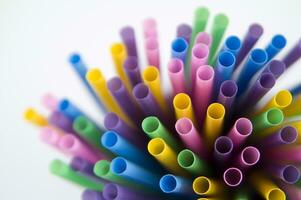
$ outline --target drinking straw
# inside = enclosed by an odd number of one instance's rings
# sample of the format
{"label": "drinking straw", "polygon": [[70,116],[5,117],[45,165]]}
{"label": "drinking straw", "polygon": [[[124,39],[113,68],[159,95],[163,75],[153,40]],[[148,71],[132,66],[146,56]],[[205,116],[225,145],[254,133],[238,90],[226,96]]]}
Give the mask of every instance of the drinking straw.
{"label": "drinking straw", "polygon": [[293,98],[291,94],[288,90],[281,90],[277,92],[277,94],[272,97],[269,102],[267,102],[265,106],[256,113],[259,113],[264,112],[271,108],[277,108],[281,109],[281,110],[286,108],[287,107],[291,104]]}
{"label": "drinking straw", "polygon": [[284,118],[283,113],[279,108],[270,108],[270,109],[259,115],[258,115],[252,119],[252,121],[254,133],[258,133],[264,129],[275,126],[281,124]]}
{"label": "drinking straw", "polygon": [[223,105],[224,106],[227,113],[228,116],[233,109],[232,108],[238,89],[238,87],[235,81],[231,80],[227,80],[223,82],[222,82],[220,86],[218,95],[217,102]]}
{"label": "drinking straw", "polygon": [[266,155],[268,155],[270,159],[274,159],[273,160],[281,158],[280,162],[283,163],[300,163],[301,161],[301,147],[297,145],[293,145],[288,146],[284,146],[280,148],[274,149],[270,149],[266,150]]}
{"label": "drinking straw", "polygon": [[157,37],[157,24],[156,20],[152,18],[148,18],[143,21],[143,27],[144,37],[146,38],[153,37]]}
{"label": "drinking straw", "polygon": [[105,200],[101,192],[96,191],[87,189],[82,193],[82,200]]}
{"label": "drinking straw", "polygon": [[220,136],[215,140],[214,147],[214,152],[215,158],[219,161],[223,161],[223,162],[229,159],[230,155],[232,154],[233,148],[233,143],[231,139],[229,137],[225,136]]}
{"label": "drinking straw", "polygon": [[236,68],[238,67],[247,55],[249,52],[255,45],[263,33],[263,27],[259,24],[255,23],[250,25],[246,34],[242,42],[241,48],[237,55],[236,60]]}
{"label": "drinking straw", "polygon": [[209,52],[209,48],[207,45],[200,43],[195,45],[194,45],[191,52],[191,69],[190,74],[188,73],[189,76],[191,80],[190,85],[191,83],[191,90],[193,91],[195,87],[196,82],[195,81],[197,77],[196,76],[198,68],[203,65],[206,65],[208,60]]}
{"label": "drinking straw", "polygon": [[296,62],[301,56],[301,39],[294,45],[296,46],[292,46],[294,47],[290,49],[284,58],[283,61],[285,64],[287,68],[288,68]]}
{"label": "drinking straw", "polygon": [[185,179],[181,177],[170,174],[165,174],[167,175],[162,176],[159,183],[160,188],[164,193],[175,194],[191,195],[193,191],[192,190],[190,181]]}
{"label": "drinking straw", "polygon": [[137,122],[139,124],[142,117],[141,113],[136,104],[132,100],[130,95],[126,89],[125,85],[123,83],[120,78],[116,77],[113,77],[115,78],[111,78],[107,83],[107,86],[110,92],[116,101],[122,109],[133,121],[133,122]]}
{"label": "drinking straw", "polygon": [[268,57],[268,56],[265,50],[259,49],[255,49],[251,51],[249,56],[246,62],[242,68],[240,72],[239,76],[237,80],[237,84],[239,89],[238,92],[238,96],[239,96],[246,90],[249,83],[251,79],[255,74],[257,72],[266,64]]}
{"label": "drinking straw", "polygon": [[214,82],[215,86],[215,91],[217,91],[220,89],[220,85],[226,80],[232,79],[231,78],[235,63],[235,58],[234,54],[229,51],[222,51],[218,56],[216,65],[214,69],[215,73],[215,78]]}
{"label": "drinking straw", "polygon": [[139,83],[143,82],[142,81],[140,71],[138,64],[138,62],[137,58],[132,56],[128,56],[125,60],[123,64],[124,69],[127,76],[130,82],[132,87],[133,87]]}
{"label": "drinking straw", "polygon": [[43,127],[42,129],[41,127],[40,133],[39,135],[41,140],[45,143],[59,150],[58,145],[60,139],[62,135],[58,132],[52,128],[50,127]]}
{"label": "drinking straw", "polygon": [[245,188],[241,189],[240,190],[236,192],[234,199],[237,200],[250,200],[248,192]]}
{"label": "drinking straw", "polygon": [[178,166],[176,153],[163,139],[159,138],[154,138],[149,141],[147,148],[149,153],[156,159],[165,167],[170,171],[179,174],[185,174],[181,167],[179,165]]}
{"label": "drinking straw", "polygon": [[75,136],[76,135],[70,134],[66,134],[62,136],[59,141],[59,148],[63,151],[72,156],[77,156],[85,159],[89,161],[90,162],[94,163],[103,158],[103,156],[99,156],[99,154],[97,154],[90,148]]}
{"label": "drinking straw", "polygon": [[283,35],[279,34],[278,34],[274,36],[273,37],[272,39],[265,49],[267,53],[268,57],[268,61],[269,61],[277,55],[286,45],[286,39]]}
{"label": "drinking straw", "polygon": [[301,84],[299,84],[295,86],[291,89],[290,90],[293,96],[296,96],[300,94],[301,92]]}
{"label": "drinking straw", "polygon": [[288,125],[283,127],[277,131],[273,133],[263,140],[262,144],[266,147],[276,146],[277,145],[290,144],[294,143],[297,139],[298,135],[297,129],[295,127]]}
{"label": "drinking straw", "polygon": [[296,184],[300,177],[300,172],[298,168],[296,166],[292,165],[272,165],[268,167],[268,170],[270,170],[270,172],[278,178],[285,182],[285,183],[290,184]]}
{"label": "drinking straw", "polygon": [[252,146],[246,146],[241,152],[239,156],[239,166],[242,168],[247,168],[256,165],[260,159],[260,153],[258,149]]}
{"label": "drinking straw", "polygon": [[206,32],[200,32],[196,35],[194,43],[195,45],[198,44],[204,44],[208,46],[208,48],[210,48],[212,40],[211,35]]}
{"label": "drinking straw", "polygon": [[53,112],[57,110],[58,99],[53,95],[49,93],[47,93],[43,95],[41,99],[41,101],[42,105],[46,107],[49,111],[53,111]]}
{"label": "drinking straw", "polygon": [[[203,65],[205,66],[200,66],[197,71],[196,74],[195,88],[193,92],[193,96],[195,112],[197,115],[198,120],[200,124],[199,126],[201,126],[202,125],[206,115],[206,110],[210,102],[212,95],[214,76],[214,71],[212,67],[208,65]],[[203,91],[201,95],[199,91]]]}
{"label": "drinking straw", "polygon": [[79,108],[70,101],[67,99],[63,99],[59,101],[58,106],[58,110],[71,120],[74,121],[77,117],[85,115]]}
{"label": "drinking straw", "polygon": [[210,47],[209,63],[212,65],[215,61],[215,55],[218,48],[225,32],[229,23],[229,21],[228,17],[224,14],[218,14],[214,17],[213,22],[212,28],[211,30],[212,40],[211,49]]}
{"label": "drinking straw", "polygon": [[191,41],[190,42],[191,37],[192,29],[190,25],[184,23],[177,26],[177,31],[176,35],[177,37],[181,37],[185,39],[188,44],[189,45]]}
{"label": "drinking straw", "polygon": [[48,122],[46,118],[35,110],[34,108],[27,108],[24,113],[24,115],[23,115],[25,120],[35,125],[40,127],[44,127],[44,126],[48,125]]}
{"label": "drinking straw", "polygon": [[235,148],[239,147],[247,138],[247,137],[251,135],[253,128],[252,122],[249,119],[245,118],[240,118],[236,120],[231,130],[229,131],[228,136],[232,141]]}
{"label": "drinking straw", "polygon": [[160,107],[164,112],[167,112],[167,108],[164,96],[162,91],[161,84],[160,75],[159,71],[156,67],[152,66],[148,66],[148,67],[144,69],[142,76],[143,79],[146,85],[147,85],[154,96]]}
{"label": "drinking straw", "polygon": [[138,104],[140,108],[144,113],[147,116],[158,116],[162,121],[163,117],[163,114],[158,103],[150,90],[148,86],[143,83],[138,83],[133,89],[132,93],[134,98]]}
{"label": "drinking straw", "polygon": [[100,179],[96,176],[95,175],[93,171],[94,165],[94,164],[88,161],[87,160],[80,157],[73,157],[69,165],[74,171],[79,172],[87,176],[89,176],[99,180]]}
{"label": "drinking straw", "polygon": [[148,37],[150,38],[146,38],[145,44],[145,48],[147,60],[148,65],[156,67],[159,71],[160,69],[160,57],[159,46],[158,39],[155,37]]}
{"label": "drinking straw", "polygon": [[299,95],[294,97],[291,104],[285,108],[283,110],[284,114],[286,117],[290,117],[294,116],[299,115],[301,114],[301,95]]}
{"label": "drinking straw", "polygon": [[86,78],[89,83],[95,92],[103,103],[107,109],[107,110],[115,113],[119,116],[129,124],[131,123],[127,116],[124,113],[111,95],[106,85],[106,81],[102,73],[99,69],[95,68],[90,70],[89,70],[86,75]]}
{"label": "drinking straw", "polygon": [[286,198],[286,196],[284,192],[273,183],[266,178],[262,175],[256,174],[250,176],[251,181],[253,185],[256,189],[265,199],[270,200],[285,200]]}
{"label": "drinking straw", "polygon": [[106,110],[103,104],[99,100],[96,95],[91,86],[87,81],[86,78],[86,74],[88,71],[88,69],[82,59],[80,55],[76,53],[75,53],[70,56],[69,61],[76,73],[81,80],[82,82],[88,90],[89,92],[97,103],[101,110],[101,111],[105,112]]}
{"label": "drinking straw", "polygon": [[58,111],[53,111],[48,118],[49,124],[58,128],[66,132],[71,133],[73,132],[72,125],[72,121],[67,117],[65,115]]}
{"label": "drinking straw", "polygon": [[179,119],[178,119],[175,125],[175,128],[180,137],[187,147],[193,151],[195,153],[199,155],[204,155],[205,153],[206,148],[205,148],[203,140],[202,140],[200,135],[193,124],[193,122],[188,118],[184,117]]}
{"label": "drinking straw", "polygon": [[274,75],[275,79],[279,78],[284,72],[286,68],[285,64],[284,63],[284,62],[277,60],[271,60],[267,65],[262,73],[269,72],[267,73],[272,73]]}
{"label": "drinking straw", "polygon": [[141,126],[143,130],[147,135],[149,137],[153,139],[157,138],[161,138],[173,149],[178,150],[179,148],[179,146],[176,140],[172,137],[171,133],[167,130],[157,117],[153,116],[149,116],[151,117],[146,117],[142,122]]}
{"label": "drinking straw", "polygon": [[185,85],[185,81],[184,66],[183,61],[177,58],[172,58],[168,63],[168,74],[172,85],[173,91],[174,96],[179,93],[184,93],[186,92]]}
{"label": "drinking straw", "polygon": [[184,93],[180,93],[176,95],[173,100],[173,104],[177,120],[178,119],[185,117],[189,118],[193,123],[196,127],[197,125],[194,114],[190,97],[186,94]]}
{"label": "drinking straw", "polygon": [[181,59],[184,64],[186,61],[187,52],[189,47],[187,42],[184,38],[178,37],[172,41],[171,48],[171,56],[172,58],[176,58]]}
{"label": "drinking straw", "polygon": [[200,159],[197,155],[190,150],[188,149],[184,149],[179,153],[177,157],[177,161],[180,166],[181,167],[191,173],[195,175],[205,174],[210,172],[209,166],[205,162],[205,161]]}
{"label": "drinking straw", "polygon": [[221,132],[223,125],[225,113],[225,109],[223,105],[218,103],[213,103],[209,105],[206,116],[204,130],[204,135],[206,138],[209,145],[211,145],[213,144],[215,140]]}
{"label": "drinking straw", "polygon": [[111,45],[110,51],[116,71],[118,75],[125,85],[128,91],[131,91],[131,88],[130,83],[127,77],[123,68],[123,64],[127,56],[127,53],[125,45],[121,43],[115,43]]}
{"label": "drinking straw", "polygon": [[226,40],[223,47],[222,47],[221,51],[227,51],[231,52],[234,56],[236,56],[240,50],[241,46],[241,42],[239,38],[237,36],[231,35],[233,36],[229,36]]}
{"label": "drinking straw", "polygon": [[50,164],[49,169],[51,173],[64,179],[72,182],[88,189],[90,189],[98,191],[102,191],[104,186],[102,182],[98,181],[98,182],[91,180],[90,178],[83,175],[79,173],[77,173],[73,170],[72,170],[70,166],[63,162],[63,161],[56,159],[57,160],[53,160]]}
{"label": "drinking straw", "polygon": [[223,179],[226,184],[227,185],[231,187],[235,187],[239,186],[242,181],[243,177],[243,175],[240,169],[232,167],[230,168],[229,168],[225,171],[223,175]]}
{"label": "drinking straw", "polygon": [[120,31],[120,35],[122,39],[122,40],[126,47],[126,51],[128,56],[133,56],[137,58],[138,58],[137,49],[136,41],[135,36],[135,32],[133,28],[134,27],[128,26],[124,26]]}
{"label": "drinking straw", "polygon": [[122,177],[127,178],[137,183],[145,185],[155,189],[158,189],[158,184],[160,177],[152,172],[148,171],[141,167],[121,157],[117,157],[112,160],[110,167],[111,172]]}
{"label": "drinking straw", "polygon": [[288,198],[292,200],[297,200],[301,198],[301,191],[299,187],[298,186],[290,185],[282,183],[279,184],[282,189],[284,190],[287,195]]}
{"label": "drinking straw", "polygon": [[192,186],[193,189],[196,194],[201,195],[212,196],[216,195],[221,192],[222,189],[220,184],[216,181],[210,178],[204,176],[200,176],[195,179],[194,180]]}

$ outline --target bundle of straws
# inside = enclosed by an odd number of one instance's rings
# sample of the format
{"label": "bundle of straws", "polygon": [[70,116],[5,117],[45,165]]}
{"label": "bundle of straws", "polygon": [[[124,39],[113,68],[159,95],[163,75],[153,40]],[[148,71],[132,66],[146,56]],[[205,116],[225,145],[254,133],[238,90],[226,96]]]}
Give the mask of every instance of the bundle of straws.
{"label": "bundle of straws", "polygon": [[193,26],[182,24],[177,27],[176,36],[171,45],[171,57],[166,67],[172,90],[164,93],[161,84],[163,77],[159,49],[157,28],[155,19],[148,19],[143,22],[144,44],[148,66],[141,68],[137,48],[134,29],[128,25],[120,30],[122,42],[113,44],[110,49],[117,76],[106,80],[99,68],[88,69],[79,54],[71,54],[70,62],[76,73],[98,104],[100,111],[105,115],[103,124],[97,123],[71,101],[67,99],[60,99],[50,94],[43,96],[42,102],[50,112],[49,116],[45,117],[32,108],[27,109],[24,115],[26,120],[41,128],[40,133],[41,140],[72,158],[69,164],[57,159],[50,163],[50,172],[85,188],[82,196],[82,200],[140,200],[150,199],[249,200],[254,199],[283,200],[287,198],[294,200],[301,200],[301,182],[300,178],[301,160],[301,120],[297,118],[301,113],[301,85],[288,89],[284,89],[271,96],[265,105],[257,103],[275,84],[280,76],[301,57],[301,40],[292,48],[282,60],[273,59],[286,45],[286,39],[281,33],[274,36],[264,49],[254,47],[263,34],[263,27],[256,23],[250,25],[245,36],[242,40],[233,34],[222,41],[229,22],[225,14],[214,15],[213,23],[209,35],[205,30],[209,14],[208,8],[201,7],[196,10]]}

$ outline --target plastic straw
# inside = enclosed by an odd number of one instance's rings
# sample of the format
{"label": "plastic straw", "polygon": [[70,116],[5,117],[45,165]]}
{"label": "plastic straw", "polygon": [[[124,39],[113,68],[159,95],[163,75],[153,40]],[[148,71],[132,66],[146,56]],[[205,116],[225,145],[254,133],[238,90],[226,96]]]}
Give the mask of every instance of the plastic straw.
{"label": "plastic straw", "polygon": [[204,176],[199,176],[201,177],[198,177],[194,180],[192,185],[193,189],[196,194],[201,195],[216,196],[222,189],[219,183],[214,180],[210,179],[209,178]]}
{"label": "plastic straw", "polygon": [[148,18],[143,21],[143,27],[144,37],[147,38],[151,37],[155,37],[159,36],[157,34],[157,24],[156,20],[152,18]]}
{"label": "plastic straw", "polygon": [[59,141],[62,136],[61,134],[52,128],[50,127],[43,127],[40,131],[40,132],[39,136],[42,141],[47,144],[57,149],[57,150],[61,150],[58,147]]}
{"label": "plastic straw", "polygon": [[177,58],[181,60],[184,64],[186,61],[187,52],[189,47],[187,41],[183,38],[177,38],[173,40],[171,46],[171,57],[173,58]]}
{"label": "plastic straw", "polygon": [[239,147],[247,138],[247,137],[251,135],[253,128],[252,122],[249,119],[245,118],[240,118],[236,120],[235,123],[232,128],[228,134],[228,136],[232,141],[235,148]]}
{"label": "plastic straw", "polygon": [[294,143],[297,139],[298,135],[298,133],[295,127],[291,126],[287,125],[289,126],[285,126],[279,130],[272,134],[266,138],[264,140],[262,143],[263,145],[268,147],[273,146],[286,144],[290,144]]}
{"label": "plastic straw", "polygon": [[300,172],[298,168],[296,166],[292,165],[273,165],[268,168],[276,177],[282,180],[286,183],[289,184],[293,184],[297,183],[297,182],[300,178]]}
{"label": "plastic straw", "polygon": [[53,95],[49,93],[48,93],[44,95],[43,95],[41,99],[41,103],[50,111],[54,111],[53,112],[57,110],[58,106],[57,105],[59,100]]}
{"label": "plastic straw", "polygon": [[219,161],[224,161],[228,160],[231,154],[232,154],[233,148],[233,143],[231,139],[229,137],[225,136],[220,136],[215,140],[214,147],[214,152],[215,158]]}
{"label": "plastic straw", "polygon": [[40,127],[44,127],[44,126],[48,125],[48,122],[46,118],[35,110],[36,109],[30,108],[29,108],[25,110],[24,115],[24,119],[29,122],[35,125]]}
{"label": "plastic straw", "polygon": [[252,123],[254,128],[254,133],[259,133],[261,130],[281,124],[284,118],[283,113],[280,109],[276,108],[270,108],[270,109],[263,113],[259,115],[252,119]]}
{"label": "plastic straw", "polygon": [[148,65],[156,67],[159,71],[160,69],[160,56],[158,40],[156,37],[150,37],[146,39],[145,44],[146,58],[147,56]]}
{"label": "plastic straw", "polygon": [[132,87],[133,87],[139,83],[143,82],[142,81],[140,71],[138,64],[138,62],[137,58],[132,56],[128,56],[125,60],[123,64],[123,67],[128,78],[130,82]]}
{"label": "plastic straw", "polygon": [[210,172],[208,165],[206,164],[204,160],[202,160],[194,153],[192,151],[188,149],[184,149],[178,154],[177,159],[178,163],[182,168],[195,175],[205,174]]}
{"label": "plastic straw", "polygon": [[232,168],[229,168],[224,172],[223,177],[224,181],[226,184],[227,185],[231,187],[236,187],[240,185],[242,181],[243,177],[243,175],[240,169],[231,167]]}
{"label": "plastic straw", "polygon": [[176,58],[172,58],[168,63],[168,72],[169,78],[171,82],[173,90],[173,94],[175,95],[179,93],[184,93],[186,92],[185,85],[185,81],[184,66],[182,60]]}
{"label": "plastic straw", "polygon": [[88,176],[95,178],[99,178],[94,174],[93,170],[94,164],[88,161],[87,160],[80,157],[73,157],[69,165],[74,171],[79,172],[87,176]]}
{"label": "plastic straw", "polygon": [[162,176],[159,183],[160,188],[164,193],[181,194],[190,195],[192,194],[191,183],[187,180],[177,176],[171,174],[167,174],[163,176]]}
{"label": "plastic straw", "polygon": [[268,61],[275,57],[286,45],[286,38],[282,35],[278,34],[274,36],[273,36],[272,40],[270,42],[267,46],[265,50],[266,50],[268,57]]}
{"label": "plastic straw", "polygon": [[266,155],[268,155],[270,159],[274,160],[277,159],[281,158],[280,162],[283,163],[300,163],[301,161],[301,147],[297,145],[293,145],[288,146],[284,146],[280,148],[274,149],[270,149],[266,151]]}
{"label": "plastic straw", "polygon": [[176,35],[177,37],[181,37],[185,39],[188,44],[190,44],[191,40],[189,39],[191,39],[192,29],[190,25],[184,23],[177,26],[177,31]]}
{"label": "plastic straw", "polygon": [[260,159],[260,153],[258,149],[252,146],[246,146],[241,152],[239,156],[239,163],[240,167],[245,168],[253,166],[257,164]]}
{"label": "plastic straw", "polygon": [[292,117],[298,115],[300,115],[301,113],[301,95],[299,95],[294,97],[291,104],[285,108],[283,110],[285,116],[288,117]]}
{"label": "plastic straw", "polygon": [[198,44],[204,44],[208,46],[208,48],[210,48],[212,40],[211,35],[206,32],[200,32],[196,35],[194,43],[195,45]]}
{"label": "plastic straw", "polygon": [[241,47],[241,43],[240,39],[236,36],[233,36],[233,35],[227,38],[221,51],[227,51],[231,52],[235,57],[237,55]]}
{"label": "plastic straw", "polygon": [[286,68],[285,64],[281,61],[277,60],[271,60],[267,65],[264,70],[263,73],[267,72],[268,73],[272,73],[274,75],[275,79],[279,78],[284,72]]}
{"label": "plastic straw", "polygon": [[293,96],[296,96],[300,94],[301,92],[301,84],[299,84],[290,89],[291,92]]}
{"label": "plastic straw", "polygon": [[137,49],[136,41],[135,37],[135,33],[134,29],[130,26],[125,26],[127,27],[123,27],[120,31],[120,35],[122,39],[122,40],[126,47],[128,57],[129,56],[133,56],[137,58],[138,58]]}
{"label": "plastic straw", "polygon": [[195,126],[197,125],[195,120],[194,111],[193,113],[192,103],[190,98],[187,94],[183,93],[180,93],[176,95],[173,100],[173,104],[177,120],[178,119],[185,117],[189,118],[193,123]]}
{"label": "plastic straw", "polygon": [[73,132],[72,125],[72,121],[67,117],[65,115],[58,111],[53,111],[48,118],[49,124],[58,128],[66,132],[72,133]]}
{"label": "plastic straw", "polygon": [[102,197],[102,193],[97,191],[86,189],[82,194],[82,200],[105,200],[103,196]]}
{"label": "plastic straw", "polygon": [[84,114],[80,109],[73,104],[73,103],[66,99],[63,99],[59,102],[58,107],[59,111],[61,112],[67,117],[71,120],[73,121],[76,118],[80,116],[83,116]]}
{"label": "plastic straw", "polygon": [[235,81],[231,80],[227,80],[222,83],[221,84],[218,95],[217,102],[223,105],[224,106],[227,113],[228,116],[233,109],[231,109],[233,105],[238,89],[238,87]]}
{"label": "plastic straw", "polygon": [[301,56],[301,39],[292,47],[294,48],[291,48],[284,58],[283,61],[285,64],[287,68],[288,68],[296,62]]}

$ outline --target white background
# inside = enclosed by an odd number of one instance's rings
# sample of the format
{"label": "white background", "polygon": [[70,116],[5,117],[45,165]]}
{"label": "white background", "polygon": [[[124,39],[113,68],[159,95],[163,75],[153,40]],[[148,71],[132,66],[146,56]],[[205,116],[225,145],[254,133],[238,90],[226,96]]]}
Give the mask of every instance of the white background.
{"label": "white background", "polygon": [[[175,37],[175,29],[178,24],[184,22],[191,23],[194,9],[198,6],[203,5],[207,6],[213,15],[219,12],[224,12],[230,17],[230,24],[226,35],[235,34],[242,38],[250,22],[260,22],[265,28],[265,33],[258,46],[263,47],[271,38],[273,34],[284,33],[288,40],[288,49],[301,37],[301,15],[300,10],[301,4],[299,0],[251,0],[247,1],[237,0],[184,0],[180,1],[170,0],[154,0],[150,1],[126,0],[120,1],[112,0],[108,1],[100,0],[48,0],[0,0],[0,122],[0,200],[9,200],[25,199],[32,200],[54,200],[79,199],[82,189],[65,182],[49,174],[47,167],[52,158],[63,157],[43,144],[38,139],[38,130],[22,120],[22,113],[27,106],[33,106],[46,114],[40,103],[40,96],[46,92],[52,92],[59,97],[68,97],[101,122],[101,115],[98,111],[68,64],[67,57],[72,51],[79,51],[90,67],[100,67],[109,78],[114,72],[108,51],[110,44],[120,40],[118,32],[121,27],[129,24],[135,26],[140,48],[141,54],[144,58],[142,46],[141,21],[147,17],[154,16],[158,21],[158,28],[160,32],[160,44],[164,67],[170,54],[170,41]],[[285,88],[294,83],[301,77],[301,64],[299,61],[279,82],[277,88]],[[286,52],[282,52],[280,57]]]}

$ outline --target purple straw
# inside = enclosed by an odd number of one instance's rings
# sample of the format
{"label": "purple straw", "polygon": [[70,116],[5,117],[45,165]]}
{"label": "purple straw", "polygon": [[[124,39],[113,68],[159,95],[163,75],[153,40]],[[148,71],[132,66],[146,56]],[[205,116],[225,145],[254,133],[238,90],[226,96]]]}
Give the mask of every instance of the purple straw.
{"label": "purple straw", "polygon": [[87,189],[82,193],[82,200],[105,200],[101,192],[96,191]]}
{"label": "purple straw", "polygon": [[55,112],[52,112],[48,119],[48,120],[50,124],[59,128],[69,133],[73,133],[74,132],[72,126],[72,121],[63,114],[62,113],[58,111],[53,111]]}
{"label": "purple straw", "polygon": [[294,63],[301,57],[301,38],[296,44],[288,53],[284,58],[283,60],[284,64],[285,62],[286,68],[288,68]]}
{"label": "purple straw", "polygon": [[225,136],[221,136],[217,138],[214,145],[214,152],[216,159],[220,161],[224,161],[228,159],[229,158],[231,153],[233,149],[233,143],[231,139],[229,137]]}
{"label": "purple straw", "polygon": [[246,35],[242,43],[242,46],[236,58],[236,68],[238,67],[249,52],[254,46],[259,39],[263,33],[263,28],[260,24],[256,24],[256,23],[250,26]]}
{"label": "purple straw", "polygon": [[187,24],[180,24],[177,28],[177,37],[181,37],[185,39],[188,44],[190,43],[190,41],[192,30],[191,26]]}
{"label": "purple straw", "polygon": [[136,58],[138,57],[137,50],[136,42],[135,37],[135,33],[133,28],[129,26],[125,26],[127,27],[123,27],[120,32],[120,37],[121,35],[122,40],[126,47],[128,56],[135,56]]}
{"label": "purple straw", "polygon": [[226,109],[226,113],[229,113],[231,109],[231,107],[233,103],[237,93],[238,89],[236,82],[232,80],[226,80],[221,84],[219,93],[218,98],[218,102],[224,105],[225,109]]}
{"label": "purple straw", "polygon": [[91,178],[96,181],[104,181],[102,180],[94,174],[93,167],[94,169],[94,164],[82,158],[78,157],[73,157],[70,163],[70,167],[75,171],[80,173]]}
{"label": "purple straw", "polygon": [[271,60],[273,61],[269,62],[262,73],[268,72],[266,73],[272,73],[276,79],[280,77],[284,72],[286,68],[286,64],[285,66],[284,62],[277,60]]}
{"label": "purple straw", "polygon": [[108,81],[107,86],[111,93],[114,97],[115,99],[121,107],[128,115],[133,121],[139,124],[139,126],[142,118],[140,111],[136,105],[131,98],[124,85],[119,77],[115,77],[113,78],[112,78]]}
{"label": "purple straw", "polygon": [[276,132],[272,134],[265,139],[264,140],[262,144],[265,146],[263,147],[287,144],[291,144],[295,142],[297,140],[298,134],[298,133],[295,127],[291,126],[285,126]]}
{"label": "purple straw", "polygon": [[142,82],[140,70],[138,64],[137,58],[133,56],[128,56],[124,62],[124,64],[123,64],[125,72],[131,83],[132,87],[133,87],[139,83],[141,83]]}
{"label": "purple straw", "polygon": [[240,154],[239,157],[239,165],[244,168],[248,167],[253,166],[260,160],[260,153],[258,149],[252,146],[247,146],[249,147],[244,148]]}
{"label": "purple straw", "polygon": [[224,181],[228,186],[235,187],[239,185],[242,181],[243,177],[243,175],[240,169],[232,167],[233,168],[229,168],[224,172],[223,177]]}
{"label": "purple straw", "polygon": [[252,124],[250,120],[246,118],[240,118],[238,119],[237,119],[233,127],[228,134],[228,136],[232,141],[235,148],[239,147],[252,132],[253,128]]}
{"label": "purple straw", "polygon": [[292,165],[270,165],[266,168],[271,172],[275,175],[275,176],[279,178],[288,184],[293,184],[297,182],[299,180],[300,176],[300,172],[298,168],[296,166]]}

